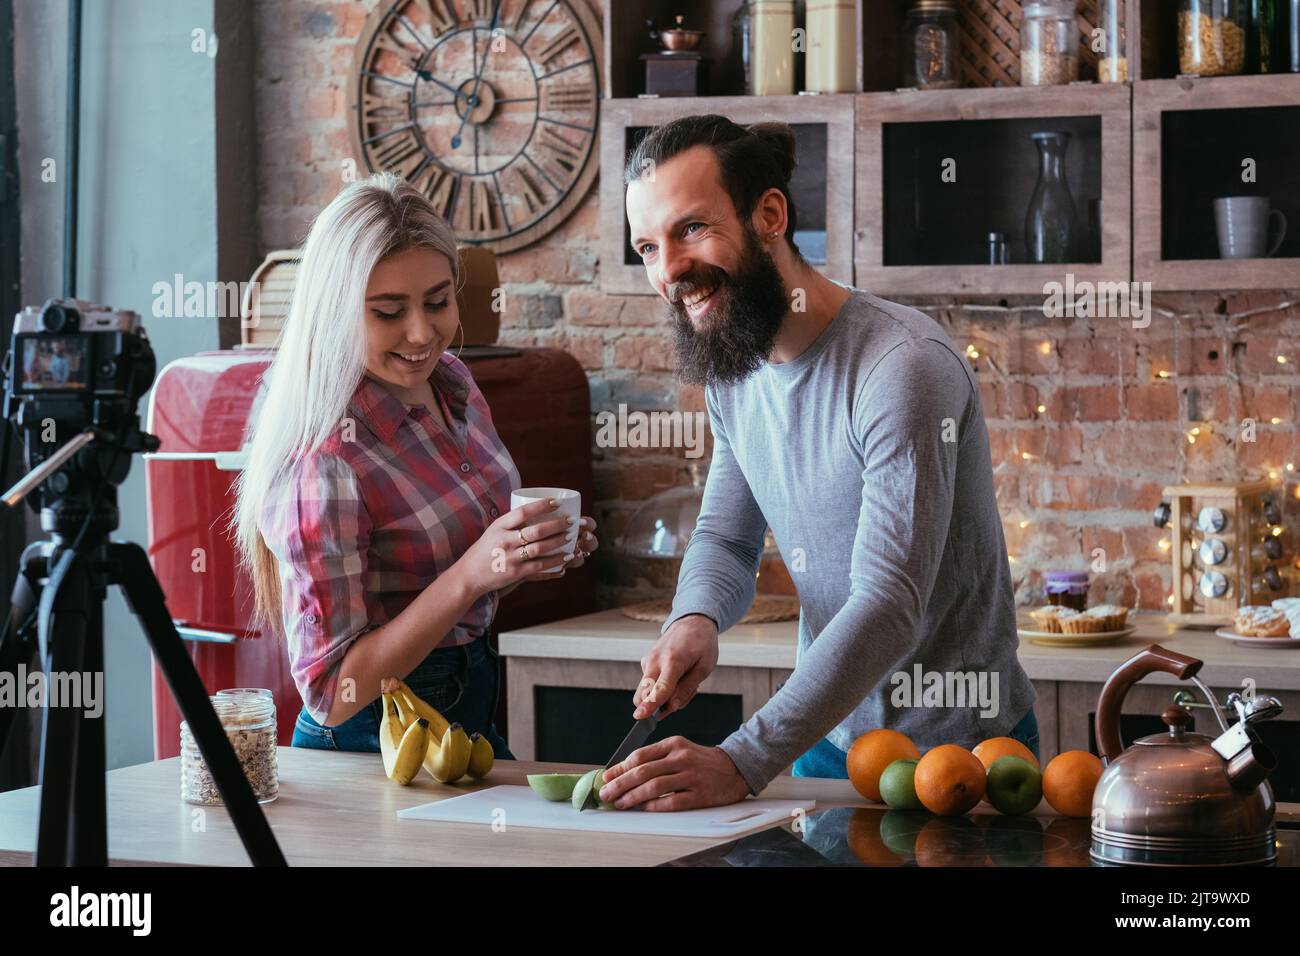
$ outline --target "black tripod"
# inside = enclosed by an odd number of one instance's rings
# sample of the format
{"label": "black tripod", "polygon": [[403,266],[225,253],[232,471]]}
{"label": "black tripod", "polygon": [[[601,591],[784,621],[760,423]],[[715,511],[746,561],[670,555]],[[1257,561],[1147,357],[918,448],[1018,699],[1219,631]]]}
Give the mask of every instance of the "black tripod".
{"label": "black tripod", "polygon": [[[75,541],[55,532],[50,541],[34,542],[25,549],[12,596],[10,614],[0,638],[0,669],[16,673],[19,664],[32,658],[34,625],[47,688],[56,687],[55,676],[103,672],[103,605],[109,584],[120,585],[148,640],[254,866],[287,864],[165,605],[165,596],[142,548],[134,543],[109,541],[108,534],[118,526],[115,501],[93,507],[93,515],[57,513],[55,527],[83,526]],[[108,862],[104,715],[88,719],[81,707],[45,706],[40,749],[40,813],[35,865],[105,866]],[[7,739],[14,712],[0,709],[0,743]],[[55,457],[65,460],[81,446],[74,440]],[[16,500],[12,489],[4,503],[12,507]],[[35,471],[14,489],[34,481]]]}

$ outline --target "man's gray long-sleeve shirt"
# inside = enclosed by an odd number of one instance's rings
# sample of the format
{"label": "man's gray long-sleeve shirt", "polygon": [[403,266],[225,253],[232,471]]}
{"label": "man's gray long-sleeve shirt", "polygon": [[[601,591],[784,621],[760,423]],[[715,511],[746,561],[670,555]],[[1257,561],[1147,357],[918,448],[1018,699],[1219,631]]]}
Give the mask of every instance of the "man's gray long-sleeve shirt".
{"label": "man's gray long-sleeve shirt", "polygon": [[705,388],[715,446],[699,518],[684,558],[672,610],[663,630],[684,614],[705,613],[726,631],[751,605],[765,530],[769,524],[801,599],[796,669],[775,695],[721,745],[755,793],[824,736],[842,751],[869,729],[891,728],[907,734],[922,750],[945,742],[967,746],[1006,733],[1029,711],[1036,693],[1018,661],[1014,598],[977,382],[961,354],[937,322],[914,310],[856,289],[815,341],[792,362],[765,365],[738,384]]}

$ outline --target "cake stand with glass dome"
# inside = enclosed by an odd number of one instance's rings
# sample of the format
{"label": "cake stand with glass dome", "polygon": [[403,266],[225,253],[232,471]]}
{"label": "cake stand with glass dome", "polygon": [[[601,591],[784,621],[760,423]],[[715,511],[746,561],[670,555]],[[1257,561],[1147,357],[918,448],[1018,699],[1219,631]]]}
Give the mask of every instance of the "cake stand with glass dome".
{"label": "cake stand with glass dome", "polygon": [[[692,468],[692,485],[671,487],[650,497],[635,512],[617,543],[618,552],[627,557],[655,561],[681,561],[696,524],[703,499],[703,481],[699,468]],[[757,594],[753,603],[738,623],[751,624],[793,620],[799,616],[798,597],[784,594]],[[632,619],[662,623],[671,613],[672,599],[668,597],[622,606],[621,612]],[[780,553],[769,528],[765,534],[763,556],[756,579],[762,580],[764,562],[780,562]]]}

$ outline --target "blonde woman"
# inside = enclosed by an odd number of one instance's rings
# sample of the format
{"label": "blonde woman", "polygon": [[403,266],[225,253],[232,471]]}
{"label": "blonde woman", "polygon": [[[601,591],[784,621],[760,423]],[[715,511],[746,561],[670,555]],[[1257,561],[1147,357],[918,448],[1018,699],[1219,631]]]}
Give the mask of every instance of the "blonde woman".
{"label": "blonde woman", "polygon": [[547,500],[509,510],[511,491],[520,485],[517,470],[495,431],[487,404],[464,364],[446,351],[461,330],[455,293],[460,278],[454,234],[419,191],[392,174],[382,173],[346,187],[317,217],[305,242],[292,302],[256,421],[232,523],[240,555],[254,582],[257,620],[286,637],[291,670],[305,705],[296,722],[293,746],[378,752],[381,681],[402,677],[418,695],[472,733],[488,737],[498,758],[512,757],[492,723],[498,695],[497,660],[486,635],[502,595],[524,580],[557,580],[548,569],[578,567],[597,546],[594,520],[584,516],[572,558],[562,552],[570,522]]}

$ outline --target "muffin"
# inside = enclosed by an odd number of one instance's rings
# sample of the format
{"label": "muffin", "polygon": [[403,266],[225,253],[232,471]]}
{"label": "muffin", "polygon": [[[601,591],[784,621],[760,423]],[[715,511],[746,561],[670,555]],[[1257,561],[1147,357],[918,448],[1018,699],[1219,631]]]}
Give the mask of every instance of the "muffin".
{"label": "muffin", "polygon": [[1058,605],[1044,605],[1030,612],[1030,616],[1041,631],[1053,633],[1062,633],[1064,620],[1078,617],[1081,613],[1073,609]]}
{"label": "muffin", "polygon": [[1099,631],[1117,631],[1122,629],[1126,623],[1128,608],[1107,604],[1103,604],[1089,608],[1084,612],[1085,616],[1101,619],[1102,624]]}
{"label": "muffin", "polygon": [[1085,611],[1068,616],[1063,616],[1059,621],[1064,634],[1091,634],[1111,630],[1106,626],[1107,618],[1103,616],[1092,615]]}
{"label": "muffin", "polygon": [[1267,605],[1247,605],[1238,608],[1234,620],[1234,632],[1240,635],[1251,637],[1285,637],[1290,635],[1290,623],[1287,616],[1282,610]]}

